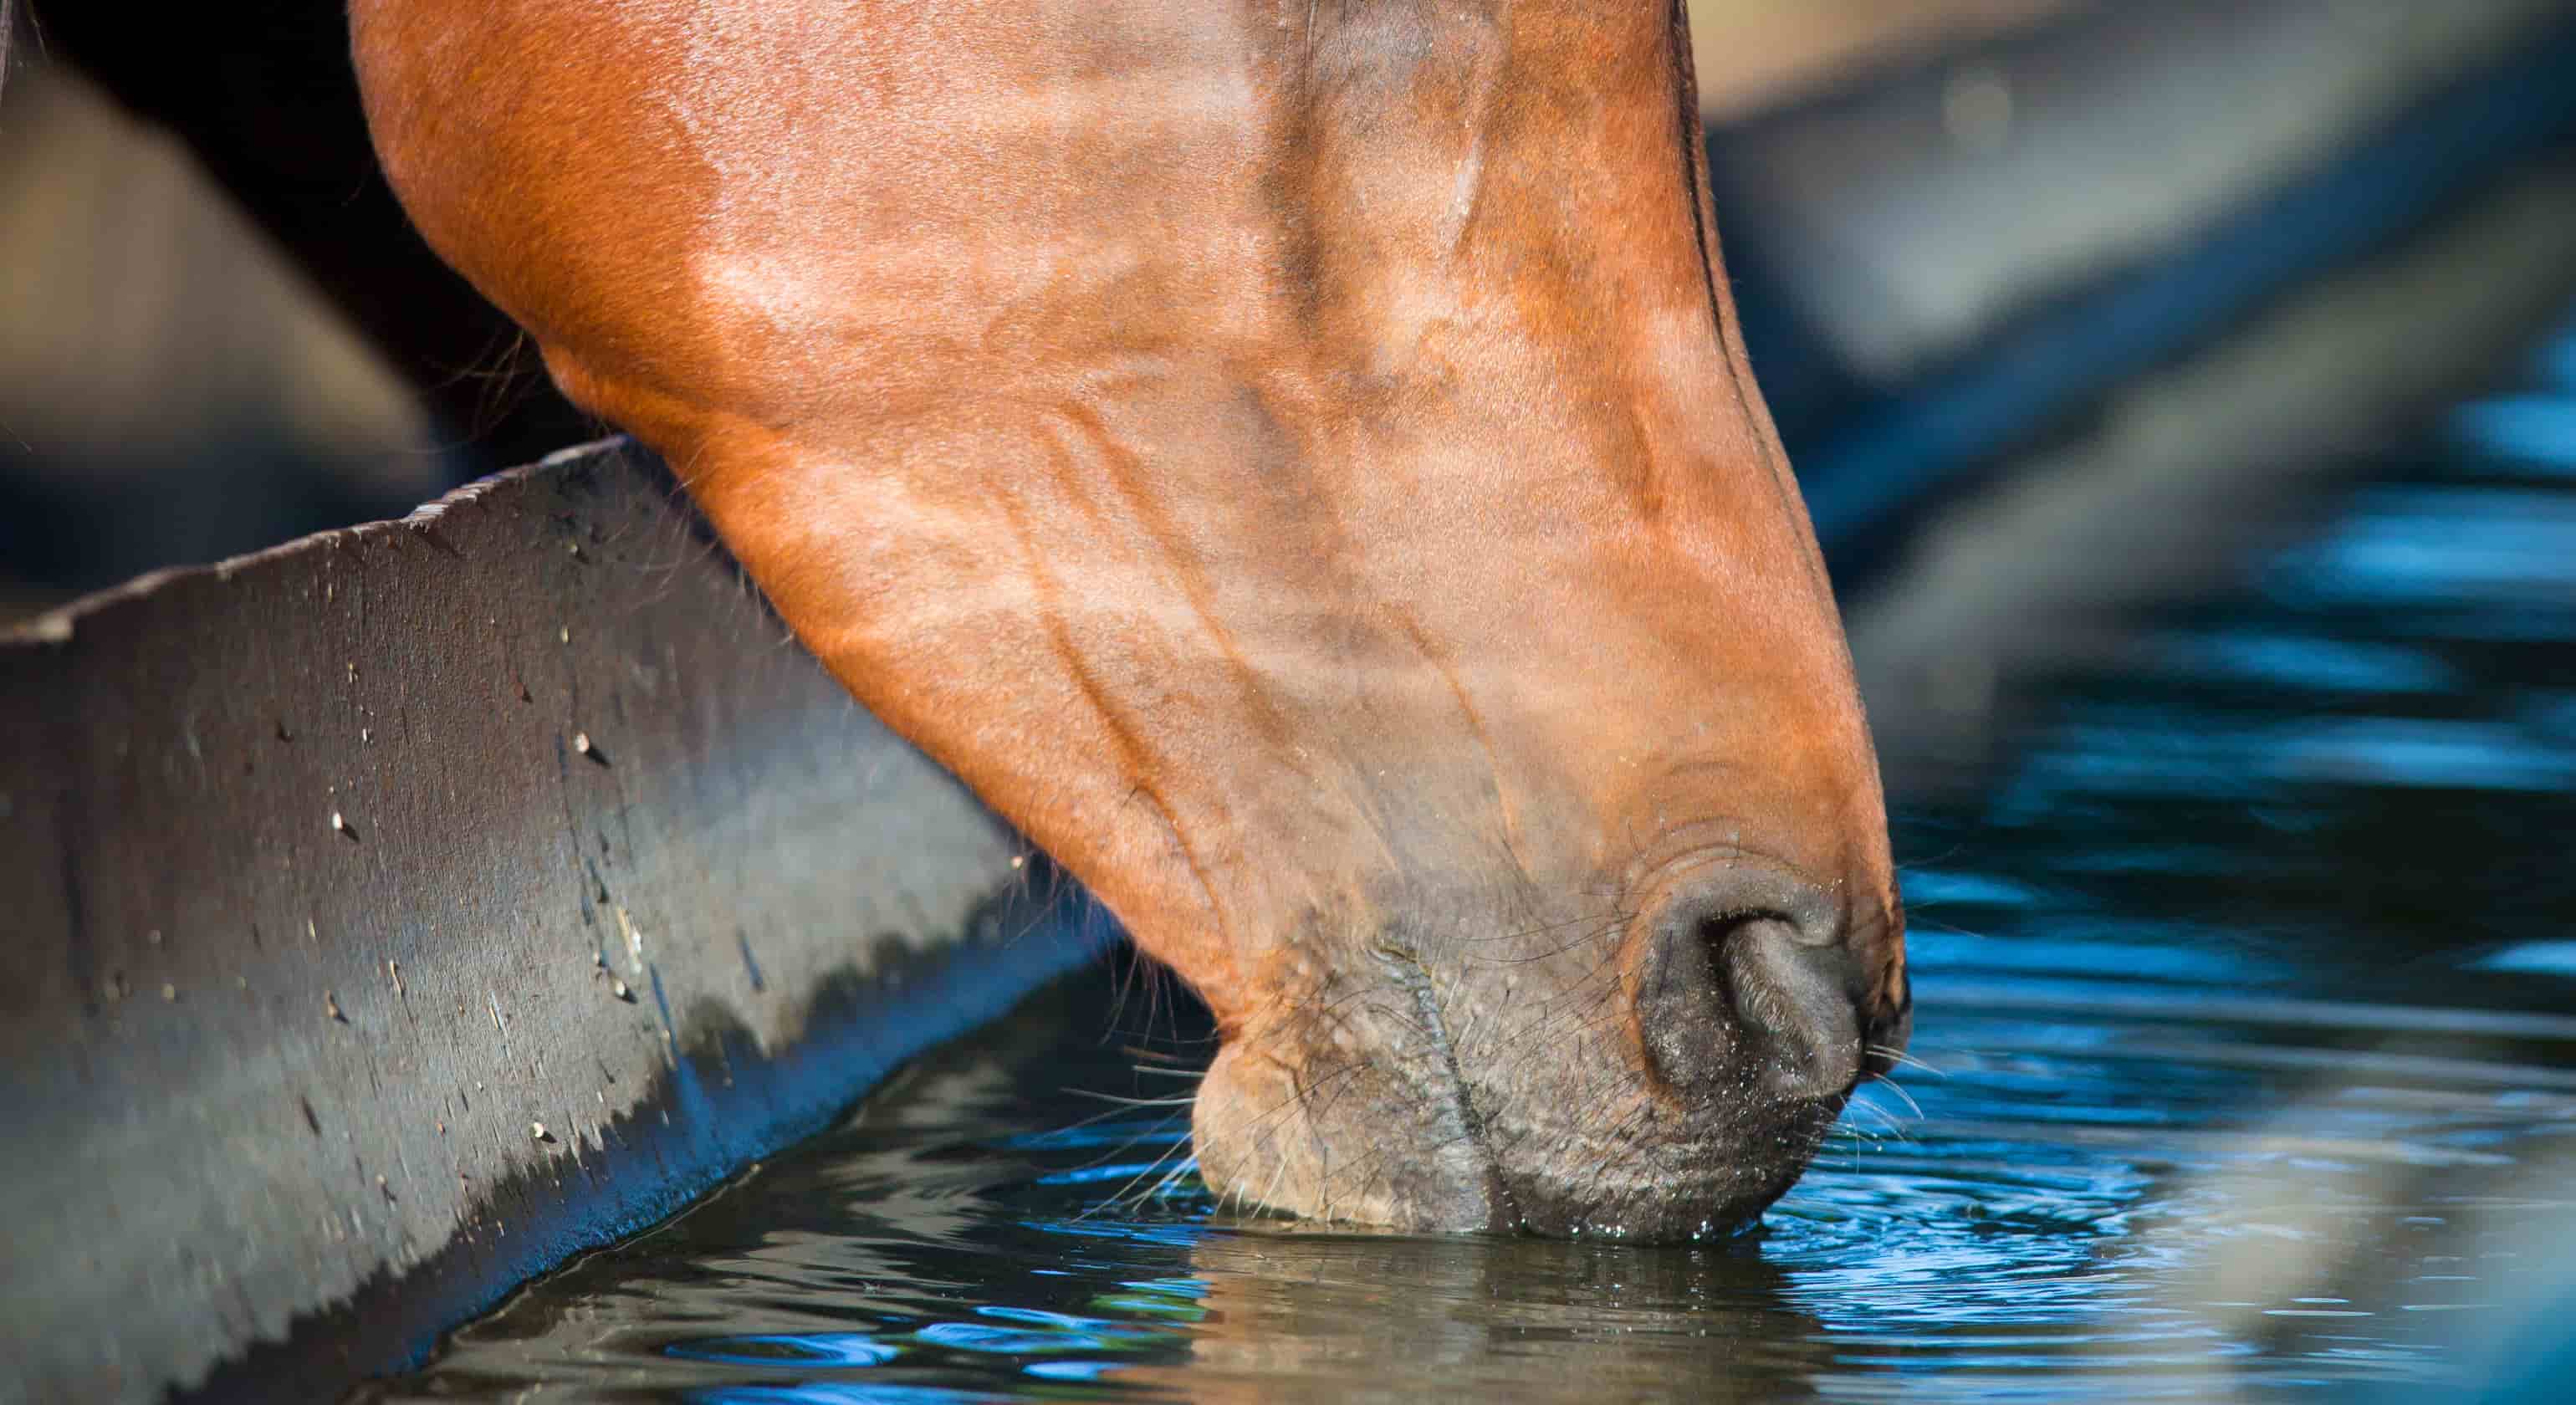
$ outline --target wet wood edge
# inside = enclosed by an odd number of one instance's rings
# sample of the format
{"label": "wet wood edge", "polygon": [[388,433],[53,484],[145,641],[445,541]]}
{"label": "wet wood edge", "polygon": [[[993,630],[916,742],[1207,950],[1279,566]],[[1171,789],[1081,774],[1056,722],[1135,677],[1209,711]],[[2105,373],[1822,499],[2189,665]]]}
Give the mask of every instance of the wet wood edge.
{"label": "wet wood edge", "polygon": [[393,1366],[532,1275],[664,1216],[763,1154],[814,1131],[900,1060],[980,1021],[1097,950],[1107,933],[969,794],[853,704],[762,608],[647,454],[610,442],[471,486],[405,519],[323,535],[211,567],[161,573],[44,616],[0,641],[0,1116],[11,1135],[0,1191],[23,1210],[0,1228],[0,1398],[320,1400]]}

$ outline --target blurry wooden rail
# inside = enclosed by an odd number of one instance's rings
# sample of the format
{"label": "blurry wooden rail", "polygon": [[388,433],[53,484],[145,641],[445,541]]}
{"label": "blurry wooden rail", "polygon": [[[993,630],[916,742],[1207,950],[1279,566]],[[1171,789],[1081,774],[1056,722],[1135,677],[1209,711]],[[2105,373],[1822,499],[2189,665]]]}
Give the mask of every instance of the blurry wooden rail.
{"label": "blurry wooden rail", "polygon": [[1773,107],[1885,64],[1945,51],[2047,22],[2078,6],[2079,0],[1688,0],[1702,113],[1714,121],[1730,119]]}

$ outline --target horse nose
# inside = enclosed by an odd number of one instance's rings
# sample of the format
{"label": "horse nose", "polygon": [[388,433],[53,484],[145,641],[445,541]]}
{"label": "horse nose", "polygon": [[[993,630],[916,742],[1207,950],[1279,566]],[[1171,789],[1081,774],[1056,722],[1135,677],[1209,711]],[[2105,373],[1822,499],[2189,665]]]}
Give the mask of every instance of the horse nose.
{"label": "horse nose", "polygon": [[1647,1060],[1668,1089],[1692,1102],[1736,1089],[1779,1100],[1830,1098],[1849,1092],[1863,1070],[1862,1007],[1866,995],[1863,966],[1851,946],[1839,904],[1812,885],[1775,870],[1731,869],[1679,888],[1641,916],[1644,948],[1637,989],[1638,1026]]}

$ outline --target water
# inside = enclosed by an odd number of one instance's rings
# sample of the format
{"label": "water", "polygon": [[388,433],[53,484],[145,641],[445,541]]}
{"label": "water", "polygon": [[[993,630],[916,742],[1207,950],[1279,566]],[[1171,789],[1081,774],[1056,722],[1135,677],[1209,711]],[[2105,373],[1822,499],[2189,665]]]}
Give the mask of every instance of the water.
{"label": "water", "polygon": [[1204,1048],[1130,1001],[1120,1035],[1102,1038],[1103,976],[1077,981],[901,1077],[837,1132],[762,1169],[676,1221],[545,1281],[449,1341],[426,1371],[367,1397],[788,1402],[1323,1398],[1996,1400],[2558,1398],[2576,1295],[2576,557],[2576,337],[2505,394],[2460,409],[2419,454],[2388,459],[2306,541],[2269,556],[2237,597],[2146,622],[2138,656],[2113,671],[2050,678],[2051,720],[1973,806],[1903,813],[1922,1064],[1864,1092],[1817,1168],[1743,1241],[1690,1248],[1310,1232],[1216,1216],[1183,1171],[1180,1109],[1095,1100],[1172,1098]]}

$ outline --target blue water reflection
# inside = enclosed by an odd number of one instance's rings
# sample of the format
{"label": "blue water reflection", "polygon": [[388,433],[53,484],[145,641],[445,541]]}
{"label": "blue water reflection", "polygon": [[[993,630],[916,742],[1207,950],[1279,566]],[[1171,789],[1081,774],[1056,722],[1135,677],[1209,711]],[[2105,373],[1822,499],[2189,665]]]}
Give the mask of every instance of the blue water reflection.
{"label": "blue water reflection", "polygon": [[734,1336],[670,1343],[663,1348],[670,1356],[688,1359],[741,1365],[850,1367],[882,1364],[900,1355],[899,1346],[856,1333],[817,1332],[813,1333]]}
{"label": "blue water reflection", "polygon": [[889,1383],[839,1383],[810,1382],[785,1385],[757,1385],[694,1390],[686,1397],[698,1405],[987,1405],[995,1398],[987,1392]]}
{"label": "blue water reflection", "polygon": [[2387,644],[2362,643],[2267,630],[2223,628],[2177,634],[2161,642],[2157,655],[2158,666],[2177,673],[2196,672],[2212,677],[2277,689],[2334,693],[2434,693],[2457,685],[2457,674],[2428,651]]}
{"label": "blue water reflection", "polygon": [[2467,406],[2454,415],[2450,429],[2473,451],[2534,469],[2553,472],[2576,472],[2576,400],[2560,394],[2531,394],[2496,398]]}
{"label": "blue water reflection", "polygon": [[2576,334],[2563,334],[2543,348],[2534,358],[2533,367],[2535,377],[2543,386],[2568,396],[2576,396]]}

